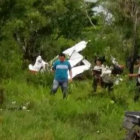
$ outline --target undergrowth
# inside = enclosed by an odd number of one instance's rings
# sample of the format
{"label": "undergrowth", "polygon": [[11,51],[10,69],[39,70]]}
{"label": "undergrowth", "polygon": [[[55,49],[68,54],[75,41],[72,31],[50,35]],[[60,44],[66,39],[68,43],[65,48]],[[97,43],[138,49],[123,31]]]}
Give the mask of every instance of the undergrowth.
{"label": "undergrowth", "polygon": [[75,80],[69,84],[69,94],[67,99],[63,101],[61,90],[59,89],[55,96],[50,95],[50,90],[52,82],[52,76],[48,81],[47,76],[49,75],[30,75],[26,74],[23,76],[15,77],[15,79],[10,79],[4,80],[1,84],[4,94],[4,101],[1,106],[0,115],[0,139],[3,140],[69,140],[122,140],[125,135],[125,131],[122,126],[125,111],[132,110],[139,110],[140,102],[134,102],[133,100],[135,92],[135,82],[130,82],[126,80],[115,86],[113,91],[109,93],[106,89],[98,89],[96,93],[92,91],[92,80],[87,80],[81,81]]}

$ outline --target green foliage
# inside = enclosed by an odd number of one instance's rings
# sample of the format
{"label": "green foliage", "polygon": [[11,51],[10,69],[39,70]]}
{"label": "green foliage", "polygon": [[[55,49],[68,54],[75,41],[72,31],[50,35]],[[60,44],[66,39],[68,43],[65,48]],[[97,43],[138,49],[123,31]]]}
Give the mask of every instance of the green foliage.
{"label": "green foliage", "polygon": [[18,53],[17,55],[17,52],[21,52],[17,50],[19,50],[16,43],[12,40],[8,40],[10,41],[2,41],[0,44],[1,48],[0,49],[2,52],[0,56],[1,61],[0,62],[1,71],[0,72],[0,78],[12,78],[16,75],[21,72],[22,62],[21,58],[23,57]]}
{"label": "green foliage", "polygon": [[53,78],[53,73],[51,72],[46,72],[42,73],[34,73],[36,74],[32,73],[27,73],[26,78],[27,78],[27,82],[30,84],[34,84],[32,85],[37,86],[50,87],[50,89],[52,84]]}
{"label": "green foliage", "polygon": [[139,27],[140,27],[138,23],[139,21],[139,13],[140,3],[136,0],[134,0],[132,3],[131,0],[126,0],[122,1],[118,0],[114,1],[110,0],[106,3],[106,5],[113,15],[114,17],[114,23],[117,28],[118,26],[118,30],[120,30],[122,35],[123,35],[123,40],[130,42],[131,39],[131,49],[126,47],[128,47],[125,43],[125,46],[124,47],[128,49],[125,53],[128,55],[126,56],[130,55],[132,56],[137,54],[138,56],[139,52],[139,39],[140,41]]}
{"label": "green foliage", "polygon": [[[78,77],[74,82],[69,84],[69,95],[67,100],[63,100],[61,90],[59,90],[55,96],[50,96],[50,91],[53,79],[53,74],[49,72],[35,74],[24,72],[30,62],[34,61],[38,54],[42,55],[43,59],[49,61],[53,59],[57,54],[83,40],[90,41],[83,53],[91,63],[95,55],[105,55],[108,62],[113,55],[120,62],[124,63],[125,58],[131,52],[135,42],[137,48],[139,45],[140,28],[137,23],[136,32],[134,32],[134,21],[129,14],[126,13],[125,8],[120,6],[120,0],[115,1],[111,0],[103,4],[113,15],[113,19],[111,23],[107,23],[103,14],[95,16],[91,9],[100,3],[87,4],[82,0],[74,1],[76,0],[5,0],[1,0],[0,3],[0,80],[4,95],[4,103],[1,107],[0,112],[0,139],[9,140],[22,139],[31,140],[76,140],[116,140],[124,138],[124,132],[121,125],[123,120],[123,115],[126,110],[139,110],[139,102],[135,103],[133,99],[135,95],[135,82],[128,82],[128,79],[124,77],[124,81],[118,86],[114,86],[114,90],[109,93],[105,90],[98,91],[95,95],[92,91],[91,71],[85,73],[82,77]],[[24,110],[23,106],[28,107]]]}
{"label": "green foliage", "polygon": [[[130,109],[137,110],[139,109],[139,102],[135,103],[133,101],[134,91],[133,89],[134,85],[129,83],[122,82],[119,87],[115,87],[114,91],[108,94],[105,92],[96,94],[91,92],[92,88],[92,81],[75,81],[70,85],[73,92],[69,95],[67,100],[63,100],[61,91],[59,89],[55,96],[50,96],[48,87],[43,87],[42,85],[36,86],[33,84],[26,83],[26,81],[21,77],[15,80],[6,80],[2,85],[4,90],[5,98],[3,108],[0,112],[0,123],[1,127],[0,132],[0,138],[8,140],[19,139],[25,139],[29,140],[36,139],[66,139],[71,140],[75,139],[80,140],[82,139],[87,140],[96,138],[96,140],[106,139],[110,140],[114,139],[116,140],[124,138],[124,132],[122,128],[122,123],[125,111]],[[31,104],[26,110],[20,109],[18,108],[29,103]]]}

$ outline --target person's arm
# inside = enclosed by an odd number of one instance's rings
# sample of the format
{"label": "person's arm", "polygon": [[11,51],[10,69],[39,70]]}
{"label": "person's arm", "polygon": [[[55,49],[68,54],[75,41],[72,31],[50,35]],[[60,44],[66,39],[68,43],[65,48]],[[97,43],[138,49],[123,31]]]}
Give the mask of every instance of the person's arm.
{"label": "person's arm", "polygon": [[68,62],[69,73],[70,77],[70,81],[72,82],[72,69],[70,63]]}
{"label": "person's arm", "polygon": [[70,80],[71,82],[72,80],[72,70],[69,70]]}
{"label": "person's arm", "polygon": [[136,64],[138,65],[134,65],[134,68],[139,68],[140,66],[140,64]]}
{"label": "person's arm", "polygon": [[56,62],[54,62],[52,68],[52,72],[55,72],[56,68]]}
{"label": "person's arm", "polygon": [[128,74],[129,77],[139,77],[140,75],[138,74]]}

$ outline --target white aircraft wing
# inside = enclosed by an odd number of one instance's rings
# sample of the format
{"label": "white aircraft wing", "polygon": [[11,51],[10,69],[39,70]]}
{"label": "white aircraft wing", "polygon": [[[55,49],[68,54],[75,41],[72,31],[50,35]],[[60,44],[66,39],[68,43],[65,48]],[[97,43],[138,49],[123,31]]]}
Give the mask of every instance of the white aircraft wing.
{"label": "white aircraft wing", "polygon": [[[79,74],[83,73],[84,71],[89,70],[91,65],[90,64],[87,60],[84,59],[83,61],[84,65],[79,66],[75,67],[72,68],[72,78],[73,78]],[[68,73],[68,78],[70,78],[69,74]]]}
{"label": "white aircraft wing", "polygon": [[87,42],[86,41],[82,41],[72,47],[62,52],[65,54],[71,56],[74,51],[79,52],[86,48]]}
{"label": "white aircraft wing", "polygon": [[28,67],[30,71],[36,71],[37,73],[38,69],[31,64],[30,63]]}
{"label": "white aircraft wing", "polygon": [[[87,70],[89,69],[84,65],[81,66],[79,66],[72,68],[72,78],[73,78],[77,75],[82,73]],[[68,77],[69,78],[70,78],[69,74]]]}
{"label": "white aircraft wing", "polygon": [[85,64],[84,65],[90,68],[91,66],[90,62],[85,59],[81,61]]}
{"label": "white aircraft wing", "polygon": [[68,59],[69,63],[70,61],[71,67],[73,67],[80,62],[83,58],[84,57],[80,54],[76,52],[74,52],[71,56],[69,60]]}

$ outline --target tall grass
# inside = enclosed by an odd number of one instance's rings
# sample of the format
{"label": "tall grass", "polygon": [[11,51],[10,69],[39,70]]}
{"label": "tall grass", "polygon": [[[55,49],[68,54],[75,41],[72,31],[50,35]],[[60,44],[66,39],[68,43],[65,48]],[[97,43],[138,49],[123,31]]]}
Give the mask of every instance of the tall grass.
{"label": "tall grass", "polygon": [[[69,95],[67,99],[63,101],[61,90],[59,89],[55,96],[50,95],[50,86],[52,82],[51,79],[47,85],[42,82],[38,82],[38,86],[35,86],[35,82],[37,77],[32,77],[32,80],[28,81],[26,77],[22,76],[17,78],[3,81],[2,85],[4,89],[5,100],[1,110],[0,111],[0,140],[113,140],[120,140],[124,138],[125,133],[122,127],[122,123],[125,111],[130,110],[139,110],[140,102],[135,103],[133,100],[134,94],[134,82],[128,82],[124,81],[118,86],[114,87],[113,91],[109,93],[105,90],[96,93],[92,92],[92,81],[88,80],[82,81],[75,81],[69,84]],[[25,105],[26,109],[22,108]],[[45,78],[43,81],[45,82]]]}

